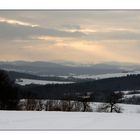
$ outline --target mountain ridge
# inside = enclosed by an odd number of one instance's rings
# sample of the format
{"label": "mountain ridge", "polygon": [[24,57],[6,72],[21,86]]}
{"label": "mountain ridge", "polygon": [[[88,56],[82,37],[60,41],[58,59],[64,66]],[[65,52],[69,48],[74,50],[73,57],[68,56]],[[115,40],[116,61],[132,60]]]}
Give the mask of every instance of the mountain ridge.
{"label": "mountain ridge", "polygon": [[14,61],[8,62],[4,61],[0,61],[0,69],[11,70],[22,72],[31,73],[29,74],[44,75],[57,75],[55,76],[64,75],[68,75],[75,74],[79,75],[86,74],[99,74],[114,73],[118,73],[124,71],[131,71],[140,70],[140,65],[123,64],[116,63],[112,64],[108,63],[104,63],[88,65],[76,65],[72,66],[60,63],[57,63],[45,61],[29,61],[31,62],[25,61]]}

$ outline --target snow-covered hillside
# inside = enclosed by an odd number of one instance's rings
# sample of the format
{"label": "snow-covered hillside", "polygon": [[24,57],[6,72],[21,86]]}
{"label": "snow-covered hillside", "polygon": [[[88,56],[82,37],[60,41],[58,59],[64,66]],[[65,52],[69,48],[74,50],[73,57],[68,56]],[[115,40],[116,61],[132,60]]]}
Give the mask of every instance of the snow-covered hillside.
{"label": "snow-covered hillside", "polygon": [[28,79],[22,79],[24,78],[21,79],[16,81],[17,84],[23,85],[36,84],[44,85],[49,84],[63,84],[74,83],[72,82],[67,82],[53,81],[40,80]]}
{"label": "snow-covered hillside", "polygon": [[70,77],[82,79],[87,79],[85,78],[92,79],[103,79],[117,77],[121,77],[134,74],[140,74],[140,71],[136,71],[134,72],[130,72],[126,73],[128,72],[124,73],[123,72],[121,73],[111,73],[105,74],[93,75],[89,74],[91,75],[86,74],[88,75],[77,75],[63,76],[58,76],[61,77],[66,78]]}
{"label": "snow-covered hillside", "polygon": [[[5,130],[9,129],[11,130],[22,129],[31,129],[36,130],[40,129],[55,130],[71,130],[69,129],[77,130],[75,129],[82,130],[87,130],[100,129],[98,130],[107,129],[126,129],[124,130],[140,129],[140,113],[139,115],[140,109],[140,105],[126,105],[122,104],[123,112],[125,113],[107,113],[87,112],[57,112],[37,111],[0,111],[0,128],[1,130]],[[98,103],[94,103],[92,106],[96,108]]]}
{"label": "snow-covered hillside", "polygon": [[135,96],[136,97],[140,97],[140,94],[132,94],[128,95],[124,95],[124,98],[131,98]]}

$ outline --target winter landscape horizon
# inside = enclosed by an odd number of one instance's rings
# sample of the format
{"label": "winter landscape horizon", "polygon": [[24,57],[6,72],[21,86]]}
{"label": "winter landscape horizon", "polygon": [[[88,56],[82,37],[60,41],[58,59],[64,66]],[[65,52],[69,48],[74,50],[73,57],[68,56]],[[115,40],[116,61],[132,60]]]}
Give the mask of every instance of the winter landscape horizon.
{"label": "winter landscape horizon", "polygon": [[0,130],[140,130],[140,44],[140,11],[130,10],[0,10]]}

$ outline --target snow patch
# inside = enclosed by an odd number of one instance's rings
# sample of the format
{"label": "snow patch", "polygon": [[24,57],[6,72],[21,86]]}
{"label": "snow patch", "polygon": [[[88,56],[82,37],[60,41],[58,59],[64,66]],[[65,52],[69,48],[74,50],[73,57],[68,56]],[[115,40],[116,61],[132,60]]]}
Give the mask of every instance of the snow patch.
{"label": "snow patch", "polygon": [[129,75],[138,74],[140,74],[140,71],[134,71],[136,72],[132,72],[122,73],[124,72],[120,73],[110,73],[106,74],[92,75],[87,75],[89,74],[83,75],[77,75],[63,76],[58,76],[60,77],[67,78],[71,78],[71,77],[75,78],[84,79],[97,79],[95,80],[102,79],[110,78],[117,77],[121,77]]}
{"label": "snow patch", "polygon": [[35,84],[43,85],[50,84],[65,84],[74,83],[72,82],[57,81],[53,81],[39,80],[29,79],[25,79],[21,78],[20,80],[16,80],[16,83],[20,85],[24,85]]}

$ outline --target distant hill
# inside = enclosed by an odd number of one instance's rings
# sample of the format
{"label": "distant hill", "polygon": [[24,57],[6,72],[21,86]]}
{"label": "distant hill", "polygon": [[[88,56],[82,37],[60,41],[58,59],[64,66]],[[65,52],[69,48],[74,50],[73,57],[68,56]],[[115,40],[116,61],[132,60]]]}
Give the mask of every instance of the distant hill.
{"label": "distant hill", "polygon": [[55,76],[39,76],[34,74],[30,74],[22,72],[11,71],[7,71],[8,74],[11,80],[15,81],[17,79],[23,79],[21,78],[26,79],[40,80],[51,81],[65,81],[78,82],[85,81],[88,79],[84,79],[72,78],[66,78]]}
{"label": "distant hill", "polygon": [[0,62],[0,69],[10,70],[15,71],[28,73],[38,75],[53,75],[57,76],[64,75],[76,74],[74,75],[91,74],[99,74],[114,73],[118,73],[123,71],[127,68],[125,66],[125,68],[120,65],[110,64],[104,63],[104,64],[86,65],[68,65],[64,63],[63,64],[59,63],[45,62],[39,61],[33,62],[19,61],[15,61],[13,62]]}
{"label": "distant hill", "polygon": [[[76,83],[72,84],[65,84],[57,85],[59,84],[47,85],[33,85],[33,84],[22,87],[25,90],[29,92],[31,97],[36,98],[43,98],[59,99],[63,99],[68,96],[69,97],[73,98],[71,99],[76,99],[80,96],[85,95],[85,93],[91,93],[96,101],[101,101],[103,96],[103,99],[110,91],[114,91],[131,90],[140,90],[140,75],[127,75],[129,76],[115,78],[111,78],[98,80],[93,81]],[[29,96],[29,94],[23,95],[25,94],[21,95],[25,98],[27,96]]]}

